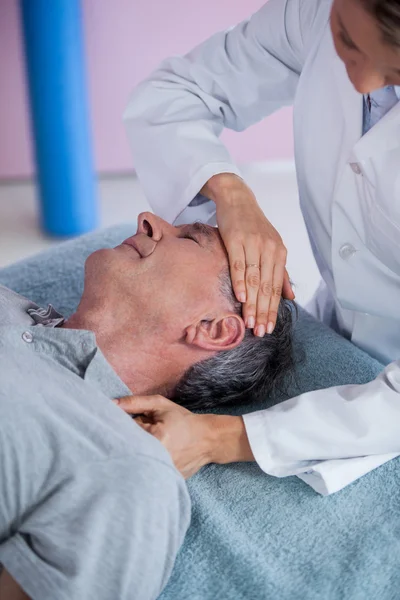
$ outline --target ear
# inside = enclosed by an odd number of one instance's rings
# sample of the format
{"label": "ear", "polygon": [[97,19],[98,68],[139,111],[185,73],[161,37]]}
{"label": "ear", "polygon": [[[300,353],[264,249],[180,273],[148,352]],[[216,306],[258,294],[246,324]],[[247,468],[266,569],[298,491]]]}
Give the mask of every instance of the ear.
{"label": "ear", "polygon": [[196,346],[201,349],[209,351],[224,351],[232,349],[238,346],[244,338],[245,332],[245,327],[243,319],[238,315],[234,314],[230,314],[221,318],[217,318],[212,320],[202,320],[196,325],[192,325],[186,329],[186,343]]}

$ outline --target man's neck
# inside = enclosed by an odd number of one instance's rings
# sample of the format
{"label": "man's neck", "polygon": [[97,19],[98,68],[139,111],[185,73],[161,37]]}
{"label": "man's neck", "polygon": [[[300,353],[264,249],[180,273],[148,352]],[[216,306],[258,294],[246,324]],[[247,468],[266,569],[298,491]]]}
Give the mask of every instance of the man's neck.
{"label": "man's neck", "polygon": [[61,326],[65,328],[90,330],[95,334],[97,344],[107,360],[121,379],[135,394],[145,395],[160,394],[168,397],[185,371],[189,366],[187,352],[183,351],[180,342],[175,343],[155,334],[149,335],[130,323],[118,324],[92,313],[77,311]]}

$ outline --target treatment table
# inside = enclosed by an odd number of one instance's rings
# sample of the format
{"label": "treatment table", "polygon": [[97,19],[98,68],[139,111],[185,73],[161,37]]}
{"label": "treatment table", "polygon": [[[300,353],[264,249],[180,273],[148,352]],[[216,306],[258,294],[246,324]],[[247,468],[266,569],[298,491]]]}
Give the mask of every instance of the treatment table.
{"label": "treatment table", "polygon": [[[400,459],[394,459],[332,496],[321,497],[297,477],[280,479],[265,475],[256,464],[208,465],[188,482],[192,503],[192,522],[184,544],[178,556],[172,576],[160,600],[400,600]],[[136,226],[125,224],[99,233],[87,235],[0,270],[0,282],[44,306],[51,302],[66,317],[74,310],[82,292],[84,259],[97,248],[116,245],[136,231]],[[368,382],[382,370],[383,366],[300,309],[295,329],[295,350],[298,357],[296,375],[289,383],[288,397],[314,389],[343,384]],[[262,409],[284,398],[268,397],[261,404],[236,407],[230,412],[237,414]]]}

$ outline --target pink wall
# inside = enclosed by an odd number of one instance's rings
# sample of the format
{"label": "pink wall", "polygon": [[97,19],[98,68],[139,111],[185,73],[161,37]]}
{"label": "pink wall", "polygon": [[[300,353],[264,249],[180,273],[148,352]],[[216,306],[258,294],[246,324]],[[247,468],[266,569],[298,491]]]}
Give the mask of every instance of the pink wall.
{"label": "pink wall", "polygon": [[[215,31],[231,26],[258,8],[264,0],[243,0],[239,3],[231,0],[169,0],[164,2],[160,0],[83,0],[91,113],[97,171],[114,172],[130,170],[133,165],[121,118],[122,113],[133,86],[148,74],[165,56],[184,52]],[[18,16],[18,0],[0,0],[0,177],[6,178],[32,175],[33,168],[23,64]],[[243,133],[224,132],[224,138],[236,160],[240,162],[269,159],[292,158],[293,147],[291,127],[291,111],[286,109]]]}

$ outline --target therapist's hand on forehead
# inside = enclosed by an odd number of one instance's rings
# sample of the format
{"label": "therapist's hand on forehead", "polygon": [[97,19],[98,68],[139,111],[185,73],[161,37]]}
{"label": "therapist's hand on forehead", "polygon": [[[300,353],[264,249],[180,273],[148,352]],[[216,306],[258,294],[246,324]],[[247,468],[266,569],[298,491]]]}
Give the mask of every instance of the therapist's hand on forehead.
{"label": "therapist's hand on forehead", "polygon": [[254,329],[255,334],[262,337],[266,333],[271,334],[276,324],[278,307],[282,294],[286,299],[294,300],[294,295],[285,266],[286,262],[287,252],[279,234],[265,216],[258,204],[255,195],[242,179],[236,175],[226,173],[213,176],[202,189],[201,193],[215,202],[217,221],[220,233],[228,252],[232,284],[237,299],[243,303],[243,316],[246,327]]}
{"label": "therapist's hand on forehead", "polygon": [[[215,34],[184,56],[169,58],[135,90],[124,115],[137,173],[154,212],[171,222],[186,223],[198,220],[215,224],[215,215],[228,253],[235,294],[242,303],[245,322],[260,335],[273,323],[280,294],[294,298],[285,268],[286,251],[280,236],[263,212],[219,136],[225,128],[242,131],[284,106],[293,104],[296,169],[302,212],[322,281],[318,292],[308,309],[316,316],[387,367],[378,378],[365,385],[350,385],[305,393],[273,407],[239,417],[197,418],[157,396],[147,408],[153,420],[147,431],[157,435],[181,466],[183,455],[204,457],[204,439],[217,439],[216,446],[232,449],[216,462],[254,458],[265,472],[279,477],[296,474],[320,493],[333,493],[400,452],[400,215],[399,206],[400,174],[400,0],[269,0],[259,11],[235,27]],[[129,410],[143,409],[143,399],[130,399]],[[198,460],[181,468],[191,474]]]}

